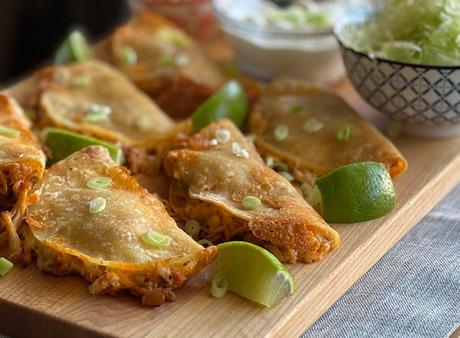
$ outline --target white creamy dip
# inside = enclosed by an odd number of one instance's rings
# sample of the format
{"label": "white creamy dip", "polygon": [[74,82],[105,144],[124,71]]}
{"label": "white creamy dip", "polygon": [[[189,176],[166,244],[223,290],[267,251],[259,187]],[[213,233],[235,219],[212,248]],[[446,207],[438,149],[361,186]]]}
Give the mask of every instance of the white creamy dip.
{"label": "white creamy dip", "polygon": [[310,1],[304,3],[304,9],[296,5],[283,9],[265,0],[215,0],[214,4],[218,15],[234,49],[236,65],[244,72],[263,80],[267,80],[280,76],[287,76],[302,77],[317,83],[333,82],[343,76],[344,70],[338,44],[328,23],[332,22],[342,14],[345,6],[329,1],[323,1],[320,5]]}

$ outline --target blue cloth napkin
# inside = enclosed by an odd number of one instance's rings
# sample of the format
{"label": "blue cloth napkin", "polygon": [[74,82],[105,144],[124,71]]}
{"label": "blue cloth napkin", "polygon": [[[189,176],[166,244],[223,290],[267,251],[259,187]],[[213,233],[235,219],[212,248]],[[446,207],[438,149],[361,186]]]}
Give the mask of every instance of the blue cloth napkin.
{"label": "blue cloth napkin", "polygon": [[392,337],[448,337],[460,325],[460,185],[454,190],[348,291],[308,330],[303,334],[301,338],[318,337]]}

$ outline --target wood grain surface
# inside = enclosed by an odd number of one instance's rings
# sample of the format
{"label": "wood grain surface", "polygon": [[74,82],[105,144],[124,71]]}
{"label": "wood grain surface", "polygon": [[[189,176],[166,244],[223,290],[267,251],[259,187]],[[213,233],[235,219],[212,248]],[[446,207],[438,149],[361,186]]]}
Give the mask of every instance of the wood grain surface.
{"label": "wood grain surface", "polygon": [[[211,297],[208,289],[199,278],[194,279],[178,293],[177,301],[156,308],[142,307],[137,299],[128,295],[114,297],[94,296],[90,295],[85,281],[76,276],[56,277],[40,273],[33,265],[24,269],[17,267],[5,278],[0,279],[0,331],[15,337],[90,337],[110,336],[127,337],[279,337],[297,337],[319,318],[340,296],[381,257],[460,181],[460,138],[447,140],[424,140],[402,136],[396,143],[408,160],[410,167],[407,173],[396,179],[397,207],[392,213],[380,219],[360,224],[335,226],[341,236],[342,244],[338,249],[321,262],[308,265],[296,264],[288,267],[294,276],[297,286],[295,294],[274,308],[269,310],[230,294],[218,300]],[[359,111],[367,114],[372,112],[357,96],[345,80],[334,88]],[[371,120],[377,116],[370,114]]]}

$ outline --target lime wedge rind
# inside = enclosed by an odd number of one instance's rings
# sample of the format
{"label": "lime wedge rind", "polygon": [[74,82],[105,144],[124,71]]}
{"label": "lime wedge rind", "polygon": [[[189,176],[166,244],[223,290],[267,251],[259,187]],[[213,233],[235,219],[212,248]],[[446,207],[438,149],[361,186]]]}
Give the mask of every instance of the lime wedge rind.
{"label": "lime wedge rind", "polygon": [[295,283],[290,273],[275,256],[263,248],[247,242],[237,241],[223,243],[218,245],[218,257],[213,266],[213,271],[215,275],[223,273],[228,281],[228,290],[252,301],[267,307],[271,307],[277,304],[283,299],[293,293],[295,289]]}
{"label": "lime wedge rind", "polygon": [[366,221],[384,216],[395,207],[395,190],[389,173],[383,164],[375,162],[361,162],[343,166],[321,177],[317,180],[316,184],[321,196],[321,202],[319,211],[326,221],[333,223],[353,223]]}

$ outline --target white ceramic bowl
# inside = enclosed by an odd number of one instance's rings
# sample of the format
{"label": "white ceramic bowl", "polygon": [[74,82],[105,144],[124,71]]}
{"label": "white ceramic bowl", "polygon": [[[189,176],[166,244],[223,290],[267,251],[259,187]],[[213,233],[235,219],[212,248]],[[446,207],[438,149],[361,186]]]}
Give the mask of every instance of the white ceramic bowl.
{"label": "white ceramic bowl", "polygon": [[346,25],[362,23],[370,13],[368,8],[362,8],[351,11],[335,28],[335,33],[340,45],[345,66],[349,79],[362,98],[379,111],[385,114],[393,120],[404,121],[405,130],[409,133],[421,136],[439,138],[452,137],[460,134],[460,67],[450,67],[415,65],[370,57],[366,54],[356,51],[346,46],[341,40],[341,33]]}
{"label": "white ceramic bowl", "polygon": [[293,76],[307,79],[315,83],[329,83],[341,78],[345,73],[338,44],[331,29],[301,29],[289,31],[273,27],[260,27],[254,23],[237,20],[232,13],[255,13],[264,11],[263,2],[248,0],[213,0],[214,9],[223,29],[226,33],[235,55],[235,61],[239,69],[252,76],[262,80],[268,80],[281,76]]}

